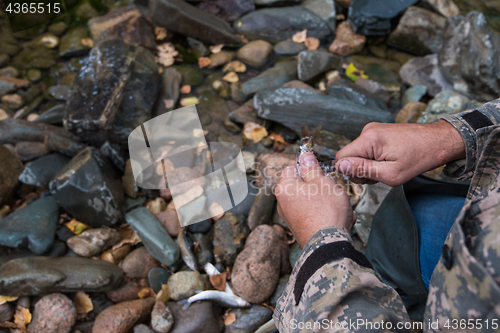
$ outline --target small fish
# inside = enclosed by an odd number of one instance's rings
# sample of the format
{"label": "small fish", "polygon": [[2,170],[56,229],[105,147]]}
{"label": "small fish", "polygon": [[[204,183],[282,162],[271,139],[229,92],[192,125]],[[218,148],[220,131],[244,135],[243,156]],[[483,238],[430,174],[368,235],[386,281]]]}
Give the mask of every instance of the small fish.
{"label": "small fish", "polygon": [[264,324],[255,331],[255,333],[265,333],[276,332],[277,330],[273,319],[270,319],[269,321]]}
{"label": "small fish", "polygon": [[[299,146],[300,151],[297,152],[296,157],[297,174],[302,178],[300,174],[300,160],[303,154],[307,152],[313,153],[314,141],[317,136],[321,130],[322,124],[320,124],[311,132],[307,126],[302,126],[302,145]],[[319,164],[322,169],[326,174],[330,173],[335,172],[335,160],[325,162],[319,162]]]}
{"label": "small fish", "polygon": [[[212,276],[221,274],[217,268],[212,264],[209,262],[205,264],[204,269],[207,274],[207,275]],[[234,295],[234,293],[230,287],[227,281],[226,282],[225,292],[231,295]]]}
{"label": "small fish", "polygon": [[206,291],[199,291],[196,295],[192,296],[187,299],[179,301],[179,304],[183,304],[183,310],[186,310],[193,302],[206,300],[211,301],[223,307],[242,308],[246,308],[251,306],[251,304],[243,299],[237,296],[231,295],[225,292],[213,290],[208,290]]}
{"label": "small fish", "polygon": [[182,227],[179,233],[178,238],[178,243],[181,253],[181,257],[188,267],[194,271],[199,271],[198,263],[192,249],[191,245],[191,241],[188,239],[186,227]]}

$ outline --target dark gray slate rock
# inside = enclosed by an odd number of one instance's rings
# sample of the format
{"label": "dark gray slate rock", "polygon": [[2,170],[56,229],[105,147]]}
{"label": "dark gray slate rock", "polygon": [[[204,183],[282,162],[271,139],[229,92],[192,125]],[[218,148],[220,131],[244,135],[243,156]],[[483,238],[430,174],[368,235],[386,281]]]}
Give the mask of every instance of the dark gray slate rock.
{"label": "dark gray slate rock", "polygon": [[307,81],[331,69],[336,69],[339,65],[341,58],[324,50],[306,50],[299,53],[298,58],[298,76],[299,80],[303,81]]}
{"label": "dark gray slate rock", "polygon": [[[18,178],[23,170],[22,164],[16,156],[4,146],[0,144],[0,204],[2,205],[6,203],[11,197],[18,183]],[[1,130],[2,124],[6,121],[1,121],[0,124],[0,128]],[[0,138],[2,134],[0,129]]]}
{"label": "dark gray slate rock", "polygon": [[59,172],[49,186],[52,194],[55,198],[60,206],[78,220],[93,227],[112,226],[122,218],[124,212],[123,203],[123,186],[114,168],[110,162],[103,158],[97,150],[87,147],[77,155],[62,169]]}
{"label": "dark gray slate rock", "polygon": [[402,67],[399,74],[403,80],[413,86],[423,85],[427,87],[427,91],[430,96],[434,96],[441,91],[454,90],[453,86],[447,81],[443,75],[441,70],[438,65],[438,58],[436,54],[423,57],[417,57],[410,60],[405,64]]}
{"label": "dark gray slate rock", "polygon": [[23,162],[28,162],[46,155],[50,152],[49,151],[46,144],[41,142],[18,142],[15,147],[15,153],[18,158]]}
{"label": "dark gray slate rock", "polygon": [[165,230],[156,218],[146,207],[140,207],[131,211],[124,216],[126,220],[138,235],[146,248],[153,257],[165,265],[170,266],[176,263],[180,255],[180,251],[177,244]]}
{"label": "dark gray slate rock", "polygon": [[4,95],[12,92],[16,90],[17,88],[15,84],[13,83],[2,80],[0,80],[0,97],[4,96]]}
{"label": "dark gray slate rock", "polygon": [[164,27],[169,30],[203,41],[215,44],[238,45],[242,43],[228,24],[221,19],[199,9],[181,0],[149,0],[149,15],[154,23]]}
{"label": "dark gray slate rock", "polygon": [[248,216],[255,200],[255,198],[259,190],[258,190],[257,186],[253,184],[250,182],[248,182],[248,194],[242,202],[241,202],[230,210],[229,211],[235,213],[233,214],[242,215],[246,217]]}
{"label": "dark gray slate rock", "polygon": [[127,45],[117,38],[113,40],[105,41],[93,48],[89,56],[87,64],[82,69],[73,83],[64,119],[65,127],[86,141],[96,145],[101,145],[107,140],[121,144],[127,141],[129,133],[138,126],[151,118],[153,105],[156,100],[159,87],[159,76],[158,69],[153,56],[147,49],[139,46]]}
{"label": "dark gray slate rock", "polygon": [[183,305],[176,302],[166,302],[167,306],[171,311],[174,318],[174,324],[169,333],[218,333],[222,332],[224,325],[221,315],[222,309],[208,301],[203,301],[191,304],[188,309],[184,310]]}
{"label": "dark gray slate rock", "polygon": [[298,4],[302,1],[300,0],[254,0],[255,5],[260,6],[272,6],[289,5],[293,5]]}
{"label": "dark gray slate rock", "polygon": [[49,196],[44,198],[37,200],[23,209],[17,211],[0,220],[0,245],[16,248],[17,247],[27,248],[37,254],[42,254],[48,251],[53,244],[59,216],[59,208],[56,201],[53,197]]}
{"label": "dark gray slate rock", "polygon": [[466,17],[456,16],[448,19],[445,33],[443,37],[444,43],[439,53],[439,66],[445,78],[452,83],[455,90],[469,97],[482,101],[489,101],[497,98],[500,94],[500,35],[492,30],[487,24],[485,16],[481,13],[474,11],[469,13]]}
{"label": "dark gray slate rock", "polygon": [[197,233],[192,235],[193,242],[199,244],[199,251],[195,253],[196,258],[198,263],[200,267],[203,267],[209,262],[214,264],[213,247],[212,239],[205,235],[200,233]]}
{"label": "dark gray slate rock", "polygon": [[388,38],[388,44],[407,52],[418,55],[424,55],[436,53],[440,50],[443,42],[443,34],[446,23],[446,19],[440,15],[419,7],[411,6],[405,13],[401,19],[399,24],[394,32]]}
{"label": "dark gray slate rock", "polygon": [[382,123],[394,122],[390,113],[384,110],[371,108],[361,104],[348,100],[326,95],[322,95],[314,92],[302,89],[286,88],[278,88],[259,92],[254,97],[254,104],[260,117],[278,122],[290,128],[300,134],[302,125],[313,127],[319,123],[323,123],[323,129],[335,133],[344,135],[349,138],[353,139],[358,136],[365,125],[371,122],[384,122]]}
{"label": "dark gray slate rock", "polygon": [[304,43],[297,43],[295,42],[291,39],[287,39],[278,43],[274,46],[274,50],[277,54],[282,55],[294,55],[306,49],[306,47]]}
{"label": "dark gray slate rock", "polygon": [[335,32],[336,26],[336,13],[335,2],[332,0],[306,0],[302,2],[302,6],[306,8],[320,17],[328,24],[332,32]]}
{"label": "dark gray slate rock", "polygon": [[336,81],[329,85],[326,92],[330,96],[335,97],[339,99],[351,101],[358,104],[371,108],[376,109],[387,111],[387,107],[383,100],[378,97],[378,96],[367,91],[349,79],[342,79]]}
{"label": "dark gray slate rock", "polygon": [[225,332],[228,333],[254,333],[258,328],[271,319],[272,315],[272,310],[264,306],[258,305],[252,305],[252,307],[247,309],[234,309],[229,312],[236,314],[236,321],[226,327]]}
{"label": "dark gray slate rock", "polygon": [[382,2],[375,0],[353,0],[349,8],[349,12],[348,14],[349,20],[353,25],[354,29],[359,33],[366,36],[375,36],[386,35],[391,33],[393,27],[391,20],[400,14],[408,8],[418,2],[420,0],[386,0]]}
{"label": "dark gray slate rock", "polygon": [[56,135],[73,140],[78,140],[78,138],[63,128],[42,123],[29,122],[25,120],[8,118],[0,122],[0,143],[4,144],[8,143],[14,145],[20,142],[26,141],[37,142],[45,142],[47,135],[49,138],[53,135]]}
{"label": "dark gray slate rock", "polygon": [[[18,248],[0,247],[0,266],[12,260],[22,258],[34,257],[39,255],[32,252],[28,249],[22,248]],[[67,248],[65,243],[56,240],[53,245],[51,249],[47,252],[42,255],[49,257],[53,257],[55,258],[63,256],[67,253]]]}
{"label": "dark gray slate rock", "polygon": [[88,21],[88,25],[95,44],[105,40],[120,38],[127,44],[131,44],[140,45],[152,49],[156,49],[156,38],[154,34],[154,27],[141,12],[138,7],[132,5],[113,9],[105,15],[94,18]]}
{"label": "dark gray slate rock", "polygon": [[34,122],[49,124],[58,124],[62,123],[64,115],[65,107],[65,105],[61,104],[53,107],[52,107],[41,114],[40,114],[38,118],[36,118]]}
{"label": "dark gray slate rock", "polygon": [[323,19],[307,9],[301,6],[293,6],[291,7],[267,8],[254,11],[248,14],[234,22],[233,26],[238,33],[242,34],[250,40],[259,39],[263,39],[272,43],[276,43],[292,37],[295,33],[307,29],[308,31],[308,37],[314,37],[322,39],[331,34],[331,29]]}
{"label": "dark gray slate rock", "polygon": [[273,212],[276,199],[273,193],[271,188],[262,188],[259,192],[255,197],[255,199],[248,216],[248,225],[250,230],[254,230],[258,226],[264,224],[270,224]]}
{"label": "dark gray slate rock", "polygon": [[0,295],[19,296],[42,295],[57,292],[75,292],[79,291],[94,292],[108,291],[116,288],[122,283],[123,277],[121,270],[115,265],[105,261],[76,257],[62,257],[58,258],[42,257],[34,257],[12,260],[0,267]]}

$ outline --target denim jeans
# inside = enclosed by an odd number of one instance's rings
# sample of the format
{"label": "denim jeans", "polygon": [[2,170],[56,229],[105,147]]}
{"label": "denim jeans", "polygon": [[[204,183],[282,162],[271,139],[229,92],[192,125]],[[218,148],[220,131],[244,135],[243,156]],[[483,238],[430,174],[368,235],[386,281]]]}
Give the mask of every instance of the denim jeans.
{"label": "denim jeans", "polygon": [[427,289],[429,289],[430,278],[440,258],[443,246],[447,236],[453,224],[465,202],[465,198],[456,196],[433,194],[419,194],[406,197],[414,217],[418,231],[421,276]]}

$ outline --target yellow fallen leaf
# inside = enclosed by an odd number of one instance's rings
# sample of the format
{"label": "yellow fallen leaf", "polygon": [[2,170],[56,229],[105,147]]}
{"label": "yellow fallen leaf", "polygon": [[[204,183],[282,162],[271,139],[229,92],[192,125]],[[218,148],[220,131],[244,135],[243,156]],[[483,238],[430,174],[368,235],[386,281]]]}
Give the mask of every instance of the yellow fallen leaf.
{"label": "yellow fallen leaf", "polygon": [[186,106],[199,104],[199,101],[197,97],[188,97],[180,100],[180,105],[184,107]]}
{"label": "yellow fallen leaf", "polygon": [[234,60],[224,66],[223,71],[224,72],[232,71],[242,73],[246,71],[247,70],[246,65],[242,62],[238,60]]}
{"label": "yellow fallen leaf", "polygon": [[249,140],[251,140],[255,142],[255,143],[260,142],[263,138],[268,136],[268,133],[264,126],[251,122],[247,122],[244,126],[243,131],[243,135]]}
{"label": "yellow fallen leaf", "polygon": [[199,59],[198,57],[198,62],[199,68],[202,68],[206,67],[211,64],[211,59],[207,57],[200,57]]}
{"label": "yellow fallen leaf", "polygon": [[305,30],[298,32],[293,35],[292,40],[293,42],[298,43],[303,43],[306,41],[307,35],[307,29],[303,29]]}
{"label": "yellow fallen leaf", "polygon": [[30,323],[32,318],[32,316],[29,310],[30,309],[25,308],[21,306],[17,306],[16,311],[14,315],[14,324],[15,322],[17,328],[22,330],[26,330],[26,325]]}
{"label": "yellow fallen leaf", "polygon": [[238,75],[234,72],[229,72],[223,77],[223,81],[224,80],[231,83],[235,83],[239,81],[239,79]]}
{"label": "yellow fallen leaf", "polygon": [[75,219],[74,219],[65,224],[73,233],[77,235],[82,233],[82,232],[86,230],[91,229],[91,227],[85,224],[80,222]]}
{"label": "yellow fallen leaf", "polygon": [[224,318],[224,322],[225,326],[231,325],[232,323],[236,321],[236,317],[235,313],[231,312],[229,312]]}
{"label": "yellow fallen leaf", "polygon": [[355,82],[360,78],[363,78],[368,79],[368,76],[363,72],[365,71],[359,70],[355,67],[353,63],[350,63],[348,67],[346,69],[346,74],[349,78]]}
{"label": "yellow fallen leaf", "polygon": [[215,54],[221,52],[221,51],[224,46],[224,44],[218,44],[216,45],[210,46],[209,48],[211,52]]}
{"label": "yellow fallen leaf", "polygon": [[184,94],[189,94],[191,91],[191,86],[189,85],[183,85],[180,90],[181,93]]}
{"label": "yellow fallen leaf", "polygon": [[154,32],[156,36],[156,40],[162,40],[167,37],[167,30],[163,27],[156,27],[154,31]]}
{"label": "yellow fallen leaf", "polygon": [[226,285],[226,279],[227,273],[226,272],[219,274],[215,275],[211,275],[209,278],[211,283],[214,287],[216,289],[220,291],[225,291]]}
{"label": "yellow fallen leaf", "polygon": [[159,301],[168,302],[170,298],[170,292],[167,284],[162,284],[162,288],[158,293],[156,297],[156,300]]}
{"label": "yellow fallen leaf", "polygon": [[138,297],[141,299],[150,297],[155,295],[153,289],[148,287],[149,288],[144,288],[139,291],[138,293]]}
{"label": "yellow fallen leaf", "polygon": [[92,39],[90,38],[84,38],[80,40],[81,44],[90,48],[92,48],[94,45],[94,43]]}
{"label": "yellow fallen leaf", "polygon": [[318,38],[312,37],[307,37],[305,41],[305,45],[308,50],[317,50],[320,44],[320,42]]}
{"label": "yellow fallen leaf", "polygon": [[16,296],[1,296],[0,294],[0,305],[4,304],[5,303],[17,300],[19,298]]}
{"label": "yellow fallen leaf", "polygon": [[80,291],[76,293],[76,294],[73,301],[74,301],[75,306],[78,318],[85,318],[87,314],[93,310],[94,308],[92,301],[88,294],[82,291]]}

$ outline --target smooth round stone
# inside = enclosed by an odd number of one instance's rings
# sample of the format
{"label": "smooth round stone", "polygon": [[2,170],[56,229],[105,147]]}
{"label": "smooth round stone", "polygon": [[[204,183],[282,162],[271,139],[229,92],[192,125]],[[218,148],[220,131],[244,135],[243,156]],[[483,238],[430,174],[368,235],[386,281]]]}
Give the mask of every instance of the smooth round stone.
{"label": "smooth round stone", "polygon": [[0,76],[4,76],[17,77],[19,76],[19,71],[15,68],[11,66],[9,66],[0,69]]}
{"label": "smooth round stone", "polygon": [[118,242],[122,238],[118,230],[110,228],[97,228],[84,231],[80,234],[72,237],[67,241],[67,245],[76,253],[84,257],[91,257],[99,254]]}
{"label": "smooth round stone", "polygon": [[155,267],[159,267],[159,262],[153,257],[145,247],[141,247],[129,253],[125,258],[120,264],[120,266],[127,277],[132,278],[146,278],[150,270]]}
{"label": "smooth round stone", "polygon": [[252,305],[252,307],[247,309],[235,309],[231,310],[231,313],[234,313],[236,317],[235,321],[226,327],[225,333],[253,333],[261,326],[271,319],[272,315],[272,310],[264,306],[258,305]]}
{"label": "smooth round stone", "polygon": [[65,333],[69,333],[76,321],[76,308],[72,301],[65,295],[58,293],[54,293],[43,297],[36,303],[32,321],[29,325],[27,332],[29,333],[52,332]]}
{"label": "smooth round stone", "polygon": [[16,154],[20,159],[21,161],[25,162],[33,160],[41,157],[47,155],[49,151],[46,145],[42,142],[18,142],[15,147]]}
{"label": "smooth round stone", "polygon": [[176,300],[180,300],[185,299],[191,296],[195,295],[197,290],[205,290],[207,286],[207,282],[198,271],[182,271],[174,274],[170,277],[168,281],[168,285],[171,295],[171,299]]}
{"label": "smooth round stone", "polygon": [[32,82],[37,82],[41,80],[42,76],[42,74],[40,70],[38,69],[29,69],[27,73],[27,78]]}
{"label": "smooth round stone", "polygon": [[149,327],[143,324],[138,324],[140,325],[136,325],[133,330],[133,333],[156,333],[153,330],[149,329]]}
{"label": "smooth round stone", "polygon": [[294,55],[306,49],[306,47],[304,43],[295,43],[292,39],[288,39],[278,43],[274,46],[274,50],[277,54],[282,55]]}
{"label": "smooth round stone", "polygon": [[403,105],[405,105],[411,102],[419,102],[422,98],[427,92],[427,87],[423,85],[417,85],[406,90],[403,97]]}
{"label": "smooth round stone", "polygon": [[148,317],[155,302],[155,298],[147,298],[124,302],[109,307],[99,314],[96,319],[92,332],[95,333],[108,333],[112,332],[117,333],[124,333],[128,332],[139,322],[141,322]]}
{"label": "smooth round stone", "polygon": [[71,90],[71,88],[67,86],[61,85],[57,85],[49,88],[48,92],[51,97],[57,100],[59,100],[66,101],[69,97]]}
{"label": "smooth round stone", "polygon": [[172,313],[174,319],[174,323],[169,333],[219,333],[223,331],[224,327],[224,323],[221,316],[222,308],[211,303],[212,302],[206,301],[196,302],[190,305],[188,309],[183,309],[183,305],[178,302],[173,302],[171,301],[166,304]]}
{"label": "smooth round stone", "polygon": [[247,64],[253,67],[258,68],[264,65],[267,59],[273,48],[273,47],[269,42],[262,40],[256,40],[248,43],[237,51],[237,57]]}
{"label": "smooth round stone", "polygon": [[5,303],[1,305],[0,306],[0,320],[1,322],[5,322],[9,321],[13,318],[14,312],[14,305],[13,307],[12,303]]}
{"label": "smooth round stone", "polygon": [[167,284],[171,274],[164,269],[162,268],[154,268],[149,271],[148,276],[148,281],[151,288],[157,293],[162,289],[162,284]]}

